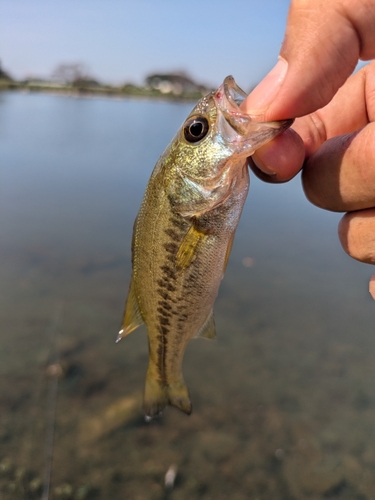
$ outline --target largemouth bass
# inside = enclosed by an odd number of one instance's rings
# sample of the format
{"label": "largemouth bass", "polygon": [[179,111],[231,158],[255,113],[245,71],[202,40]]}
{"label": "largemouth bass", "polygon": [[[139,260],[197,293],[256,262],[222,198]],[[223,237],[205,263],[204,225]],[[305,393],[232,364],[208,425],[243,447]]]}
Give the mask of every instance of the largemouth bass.
{"label": "largemouth bass", "polygon": [[218,90],[207,95],[199,101],[157,163],[151,176],[134,226],[132,248],[132,277],[121,330],[118,335],[118,341],[145,322],[148,332],[149,360],[144,393],[144,408],[146,416],[154,417],[168,405],[173,405],[190,415],[192,408],[189,393],[182,376],[182,359],[188,343],[194,337],[215,338],[213,307],[228,260],[236,230],[249,187],[249,175],[246,159],[258,148],[289,127],[293,120],[263,123],[254,121],[251,117],[242,113],[239,106],[246,96],[231,77],[227,77]]}

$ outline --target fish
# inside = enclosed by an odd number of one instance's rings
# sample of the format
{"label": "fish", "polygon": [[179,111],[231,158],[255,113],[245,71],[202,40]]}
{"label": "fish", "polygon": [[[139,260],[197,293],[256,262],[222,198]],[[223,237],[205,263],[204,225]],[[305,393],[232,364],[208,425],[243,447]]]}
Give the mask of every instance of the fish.
{"label": "fish", "polygon": [[134,225],[132,243],[132,275],[122,325],[116,341],[123,338],[145,322],[148,334],[149,360],[144,390],[143,407],[146,417],[152,418],[160,414],[168,404],[188,414],[193,410],[190,396],[182,374],[182,363],[185,349],[193,337],[216,338],[213,307],[227,264],[237,227],[249,187],[248,158],[260,147],[288,128],[294,121],[260,122],[241,111],[240,105],[247,95],[236,83],[233,77],[228,76],[219,88],[200,99],[156,164],[149,181]]}

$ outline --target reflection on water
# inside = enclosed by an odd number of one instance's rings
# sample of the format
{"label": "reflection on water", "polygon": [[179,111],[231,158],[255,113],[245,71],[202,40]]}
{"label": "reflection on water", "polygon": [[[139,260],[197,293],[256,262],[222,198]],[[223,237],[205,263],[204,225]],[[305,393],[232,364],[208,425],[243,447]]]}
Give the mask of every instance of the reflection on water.
{"label": "reflection on water", "polygon": [[[147,339],[142,329],[114,345],[130,277],[130,241],[133,222],[152,166],[189,111],[190,105],[138,101],[92,100],[40,95],[2,94],[0,102],[0,498],[11,499],[47,497],[48,465],[52,465],[49,497],[55,499],[274,499],[375,499],[375,338],[374,333],[375,307],[367,292],[367,280],[372,270],[345,257],[335,237],[338,215],[324,213],[310,206],[303,197],[298,179],[284,186],[266,186],[254,179],[216,306],[217,342],[195,340],[188,347],[183,370],[191,393],[194,410],[190,418],[169,407],[162,418],[146,425],[141,414],[141,398],[147,362]],[[165,474],[172,465],[177,472],[173,489],[165,490]]]}

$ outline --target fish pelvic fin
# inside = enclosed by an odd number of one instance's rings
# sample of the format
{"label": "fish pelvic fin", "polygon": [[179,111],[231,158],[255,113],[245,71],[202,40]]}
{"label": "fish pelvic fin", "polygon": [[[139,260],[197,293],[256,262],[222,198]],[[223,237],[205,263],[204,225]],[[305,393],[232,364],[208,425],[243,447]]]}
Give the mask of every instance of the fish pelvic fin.
{"label": "fish pelvic fin", "polygon": [[116,342],[120,342],[119,341],[144,323],[140,310],[137,298],[135,294],[134,286],[134,282],[133,278],[132,278],[127,299],[126,302],[124,315],[122,325],[117,337]]}
{"label": "fish pelvic fin", "polygon": [[213,310],[211,310],[211,311],[205,322],[195,337],[199,337],[213,340],[216,339],[216,334],[215,323],[213,314]]}
{"label": "fish pelvic fin", "polygon": [[192,410],[192,405],[190,399],[188,388],[182,378],[175,382],[168,384],[164,384],[160,381],[152,377],[148,372],[145,385],[144,402],[143,406],[146,417],[152,418],[158,416],[164,409],[168,405],[174,406],[190,416]]}

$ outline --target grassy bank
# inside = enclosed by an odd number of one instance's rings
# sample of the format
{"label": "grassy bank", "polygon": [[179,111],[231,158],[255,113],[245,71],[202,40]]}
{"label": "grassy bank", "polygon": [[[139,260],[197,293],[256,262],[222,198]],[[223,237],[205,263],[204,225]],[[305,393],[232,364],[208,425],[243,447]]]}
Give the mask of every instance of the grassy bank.
{"label": "grassy bank", "polygon": [[95,96],[118,97],[148,98],[155,99],[160,99],[176,101],[196,101],[202,97],[202,92],[182,92],[179,94],[171,93],[163,93],[156,89],[141,87],[129,84],[119,87],[104,85],[72,85],[56,84],[52,82],[18,82],[11,80],[0,80],[0,91],[8,91],[47,92],[59,93],[74,96]]}

